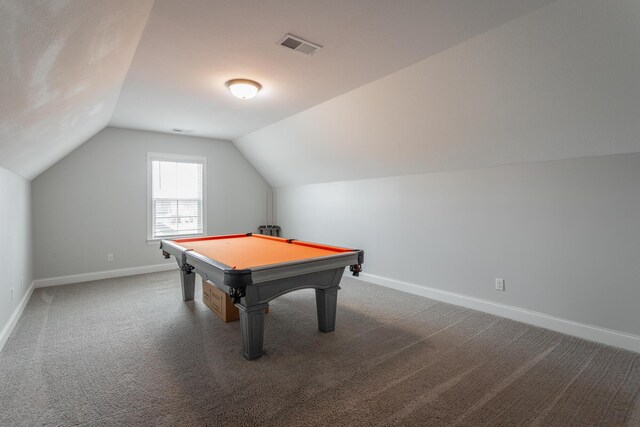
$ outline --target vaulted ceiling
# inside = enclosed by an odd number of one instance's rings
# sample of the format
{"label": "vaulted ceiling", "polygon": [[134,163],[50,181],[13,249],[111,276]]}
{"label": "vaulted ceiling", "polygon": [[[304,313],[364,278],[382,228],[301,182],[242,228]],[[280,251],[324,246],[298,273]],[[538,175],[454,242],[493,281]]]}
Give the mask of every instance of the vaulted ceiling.
{"label": "vaulted ceiling", "polygon": [[[123,87],[111,124],[120,127],[168,132],[171,128],[190,128],[196,135],[232,140],[400,69],[543,5],[551,0],[485,0],[463,1],[441,0],[364,0],[192,1],[156,0]],[[259,81],[264,88],[259,97],[249,102],[230,97],[223,83],[233,78],[249,78]],[[315,56],[307,57],[290,51],[276,44],[287,32],[324,46]]]}
{"label": "vaulted ceiling", "polygon": [[394,73],[235,140],[236,146],[272,186],[276,187],[480,168],[583,157],[640,152],[640,0],[559,0],[554,3],[511,21]]}
{"label": "vaulted ceiling", "polygon": [[0,165],[29,179],[38,175],[105,127],[111,119],[124,80],[152,5],[153,0],[138,0],[34,1],[10,0],[0,2]]}
{"label": "vaulted ceiling", "polygon": [[[193,129],[193,135],[233,140],[410,65],[497,26],[553,2],[549,0],[325,0],[278,0],[274,1],[174,0],[61,0],[45,2],[0,1],[0,165],[29,179],[33,178],[108,125],[165,132],[175,128]],[[238,77],[253,78],[265,86],[259,97],[249,102],[231,98],[224,87],[225,80]],[[325,47],[313,57],[307,57],[288,51],[276,44],[285,33],[292,33]]]}

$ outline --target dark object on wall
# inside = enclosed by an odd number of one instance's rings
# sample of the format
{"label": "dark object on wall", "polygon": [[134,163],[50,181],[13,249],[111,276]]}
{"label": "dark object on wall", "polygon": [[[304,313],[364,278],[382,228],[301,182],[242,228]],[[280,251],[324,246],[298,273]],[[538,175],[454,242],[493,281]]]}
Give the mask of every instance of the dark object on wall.
{"label": "dark object on wall", "polygon": [[279,237],[280,235],[281,227],[276,225],[260,225],[258,228],[259,234],[273,236]]}

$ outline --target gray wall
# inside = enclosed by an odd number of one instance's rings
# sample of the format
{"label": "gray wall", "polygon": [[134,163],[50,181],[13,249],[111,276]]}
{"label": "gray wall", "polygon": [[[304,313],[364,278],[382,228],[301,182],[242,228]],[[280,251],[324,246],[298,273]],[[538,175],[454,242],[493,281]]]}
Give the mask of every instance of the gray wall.
{"label": "gray wall", "polygon": [[[459,171],[289,187],[277,189],[278,222],[284,227],[284,236],[365,249],[364,272],[372,274],[531,310],[575,321],[640,335],[638,304],[640,300],[640,154],[626,154]],[[506,292],[494,291],[494,280],[497,276],[506,279]]]}
{"label": "gray wall", "polygon": [[[367,252],[365,272],[385,277],[625,332],[640,334],[640,256],[640,155],[640,142],[639,27],[640,3],[636,0],[560,0],[452,47],[404,69],[234,141],[247,158],[278,191],[278,220],[287,236],[362,248]],[[505,277],[507,292],[499,293],[494,290],[494,278]]]}
{"label": "gray wall", "polygon": [[[106,128],[33,181],[33,216],[35,264],[35,277],[39,279],[126,268],[160,264],[164,262],[156,244],[147,243],[147,152],[171,153],[207,156],[207,230],[209,234],[231,233],[254,231],[257,226],[265,221],[267,195],[270,187],[230,142],[114,128]],[[114,263],[107,263],[107,253],[114,253]]]}
{"label": "gray wall", "polygon": [[[5,169],[0,167],[0,331],[4,328],[32,281],[31,219],[30,204],[30,182]],[[14,301],[11,297],[11,288],[15,289]]]}

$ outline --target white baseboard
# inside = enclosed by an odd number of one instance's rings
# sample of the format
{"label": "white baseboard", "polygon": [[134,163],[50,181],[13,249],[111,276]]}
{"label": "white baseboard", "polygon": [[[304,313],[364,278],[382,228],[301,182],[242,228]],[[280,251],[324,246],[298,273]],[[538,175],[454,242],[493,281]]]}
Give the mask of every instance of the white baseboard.
{"label": "white baseboard", "polygon": [[63,285],[113,278],[165,271],[173,270],[178,268],[176,262],[161,264],[146,266],[104,271],[64,276],[49,278],[35,280],[35,287],[38,288]]}
{"label": "white baseboard", "polygon": [[500,316],[585,339],[621,348],[640,353],[640,336],[564,319],[533,311],[445,291],[375,275],[360,272],[360,280],[436,300],[453,304]]}
{"label": "white baseboard", "polygon": [[2,350],[12,332],[21,316],[32,294],[35,287],[35,282],[32,282],[19,303],[12,314],[5,326],[0,331],[0,352]]}
{"label": "white baseboard", "polygon": [[[508,318],[592,341],[621,348],[640,353],[640,336],[582,323],[552,316],[542,313],[450,292],[366,273],[360,273],[360,280],[436,300],[441,301]],[[177,268],[176,264],[169,263],[155,265],[97,272],[50,278],[34,280],[7,324],[0,332],[0,351],[12,331],[34,289],[43,287],[54,286],[111,278],[172,270]]]}

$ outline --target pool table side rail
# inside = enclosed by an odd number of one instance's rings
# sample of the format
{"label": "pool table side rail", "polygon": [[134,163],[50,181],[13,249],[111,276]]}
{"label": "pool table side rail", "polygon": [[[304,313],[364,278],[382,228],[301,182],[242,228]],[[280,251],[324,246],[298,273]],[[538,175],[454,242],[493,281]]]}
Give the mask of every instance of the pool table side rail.
{"label": "pool table side rail", "polygon": [[184,243],[201,242],[205,241],[251,237],[256,238],[275,241],[283,243],[309,247],[313,248],[322,249],[333,252],[339,253],[350,252],[354,251],[354,249],[330,245],[321,244],[294,239],[250,233],[245,233],[243,234],[236,234],[183,238],[180,239],[166,240],[176,244]]}
{"label": "pool table side rail", "polygon": [[338,268],[360,263],[359,251],[351,251],[320,257],[286,262],[282,263],[259,266],[252,269],[252,280],[254,284],[270,281],[292,276],[312,273],[320,271]]}
{"label": "pool table side rail", "polygon": [[194,267],[196,273],[207,280],[217,285],[223,285],[229,288],[243,288],[252,284],[252,271],[249,269],[234,269],[196,252],[189,250],[185,254],[186,263]]}
{"label": "pool table side rail", "polygon": [[363,250],[352,250],[331,255],[308,259],[298,260],[275,264],[270,264],[249,269],[235,269],[230,266],[219,262],[169,240],[162,240],[160,249],[165,252],[175,257],[181,270],[186,265],[192,266],[197,273],[214,283],[232,288],[241,288],[252,285],[297,275],[309,274],[315,272],[358,264],[362,264],[364,256]]}
{"label": "pool table side rail", "polygon": [[[242,270],[235,270],[231,267],[227,265],[203,256],[197,253],[192,253],[193,250],[182,246],[172,241],[162,239],[160,248],[166,256],[173,255],[177,262],[179,269],[188,273],[193,269],[204,278],[220,285],[224,284],[227,281],[232,280],[233,283],[237,283],[241,287],[240,283],[246,283],[246,277],[233,277],[236,276],[243,276],[250,275],[250,271]],[[188,254],[197,255],[197,257],[188,257]],[[228,291],[228,289],[223,290]]]}
{"label": "pool table side rail", "polygon": [[160,248],[165,258],[169,259],[169,255],[173,255],[177,262],[180,267],[186,262],[186,256],[185,254],[188,249],[169,240],[161,240],[160,244]]}
{"label": "pool table side rail", "polygon": [[[186,260],[187,253],[191,252],[194,250],[180,245],[170,240],[162,240],[160,244],[160,249],[164,252],[174,256],[178,262],[180,267],[186,263],[187,259]],[[228,269],[232,269],[232,267],[220,262],[206,258],[216,265],[216,267],[224,270]]]}

